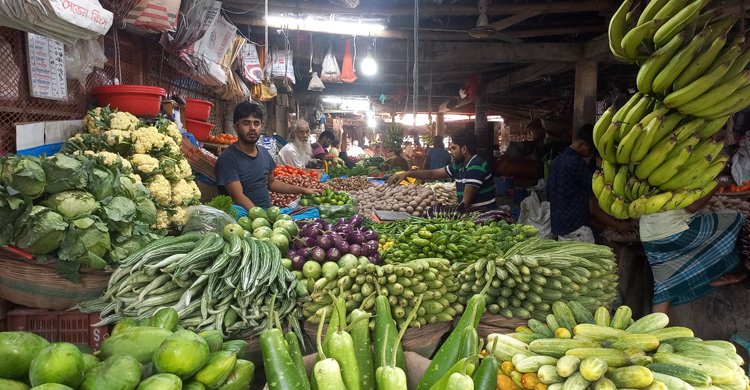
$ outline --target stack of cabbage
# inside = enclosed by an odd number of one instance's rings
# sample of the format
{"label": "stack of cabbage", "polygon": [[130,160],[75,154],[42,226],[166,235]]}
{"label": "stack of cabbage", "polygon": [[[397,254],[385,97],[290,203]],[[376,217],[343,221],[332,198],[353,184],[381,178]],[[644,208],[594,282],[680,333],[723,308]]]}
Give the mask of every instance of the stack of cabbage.
{"label": "stack of cabbage", "polygon": [[199,203],[201,194],[192,176],[192,171],[188,162],[181,152],[182,136],[174,122],[162,118],[153,123],[143,123],[130,113],[113,111],[106,107],[90,110],[84,119],[83,132],[69,139],[63,147],[62,152],[73,155],[103,155],[112,163],[119,162],[120,168],[127,173],[134,172],[144,183],[157,207],[157,220],[155,228],[159,229],[171,227],[180,228],[187,220],[186,208],[190,205]]}
{"label": "stack of cabbage", "polygon": [[234,389],[248,389],[254,377],[254,363],[240,359],[246,352],[247,342],[241,340],[223,342],[221,331],[206,331],[198,334],[178,328],[177,315],[172,309],[163,309],[137,326],[131,321],[123,321],[115,326],[110,337],[104,341],[96,355],[83,353],[74,345],[66,342],[50,343],[35,334],[24,332],[0,332],[0,389],[29,389],[29,383],[34,389],[63,390],[92,390],[115,389],[127,390]]}
{"label": "stack of cabbage", "polygon": [[750,382],[741,367],[743,360],[737,353],[734,344],[719,340],[705,341],[695,337],[691,329],[677,326],[668,327],[669,317],[662,313],[653,313],[635,321],[631,317],[631,308],[620,306],[611,318],[609,310],[601,306],[593,315],[578,303],[555,302],[552,308],[554,313],[547,316],[546,321],[529,320],[528,327],[519,327],[516,332],[508,335],[492,334],[488,336],[488,348],[502,362],[497,385],[500,390],[519,388],[533,389],[537,385],[549,390],[574,389],[620,389],[629,388],[652,389],[680,389],[684,390],[716,388],[736,390],[745,390]]}
{"label": "stack of cabbage", "polygon": [[594,129],[594,141],[604,161],[601,172],[593,177],[593,189],[603,210],[620,219],[634,218],[667,210],[684,208],[712,191],[716,186],[715,178],[724,168],[727,158],[721,154],[724,143],[713,139],[732,115],[750,105],[750,70],[746,69],[750,59],[750,50],[745,49],[745,33],[738,23],[741,13],[727,5],[715,5],[707,0],[650,0],[640,9],[633,0],[625,0],[613,16],[609,28],[609,42],[612,53],[619,59],[640,64],[636,82],[638,92],[618,110],[611,108],[603,114]]}
{"label": "stack of cabbage", "polygon": [[107,261],[116,262],[125,258],[130,252],[158,237],[149,227],[156,222],[157,216],[155,205],[148,196],[148,191],[137,181],[137,176],[123,172],[105,156],[101,155],[71,157],[63,154],[39,158],[26,156],[10,155],[0,159],[0,227],[0,245],[13,244],[35,255],[57,254],[61,261],[58,265],[63,274],[73,276],[82,264],[94,269],[105,268]]}

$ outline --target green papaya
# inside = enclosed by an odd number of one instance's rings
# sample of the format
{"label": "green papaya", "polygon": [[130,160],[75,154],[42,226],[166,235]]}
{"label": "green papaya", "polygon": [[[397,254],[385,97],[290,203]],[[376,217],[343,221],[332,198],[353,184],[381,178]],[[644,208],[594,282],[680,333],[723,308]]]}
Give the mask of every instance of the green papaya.
{"label": "green papaya", "polygon": [[230,340],[223,343],[221,349],[222,350],[235,352],[238,358],[243,358],[247,350],[248,343],[244,340]]}
{"label": "green papaya", "polygon": [[142,365],[136,358],[126,355],[118,355],[109,358],[91,370],[85,377],[79,389],[80,390],[99,390],[103,389],[112,390],[134,390],[140,381]]}
{"label": "green papaya", "polygon": [[84,364],[83,355],[75,345],[68,343],[55,343],[43,348],[32,361],[29,370],[29,378],[32,386],[38,386],[47,383],[56,383],[65,385],[75,388],[80,384],[83,378],[84,370]]}
{"label": "green papaya", "polygon": [[167,338],[159,347],[156,351],[153,357],[154,365],[158,373],[171,373],[176,375],[183,379],[190,377],[203,367],[208,362],[209,348],[207,343],[201,336],[189,331],[178,331]]}
{"label": "green papaya", "polygon": [[120,321],[116,324],[115,325],[110,333],[110,337],[118,333],[122,330],[127,328],[138,327],[138,323],[133,319],[131,318],[127,318]]}
{"label": "green papaya", "polygon": [[204,384],[208,389],[216,389],[225,382],[233,370],[237,360],[237,357],[235,353],[231,351],[220,351],[212,354],[209,357],[209,362],[194,375],[194,379],[199,382]]}
{"label": "green papaya", "polygon": [[101,359],[107,359],[113,356],[122,355],[129,355],[134,357],[142,364],[148,364],[152,359],[154,354],[159,347],[172,333],[168,330],[154,327],[143,326],[123,329],[118,333],[108,338],[101,344],[100,353]]}
{"label": "green papaya", "polygon": [[192,382],[185,383],[183,386],[182,390],[206,390],[206,386],[201,383],[196,381],[190,381]]}
{"label": "green papaya", "polygon": [[95,356],[91,354],[83,354],[84,366],[84,375],[89,371],[95,367],[100,364],[100,363],[99,359]]}
{"label": "green papaya", "polygon": [[0,378],[9,379],[24,379],[28,377],[29,369],[32,360],[43,348],[49,345],[49,342],[43,338],[33,333],[20,331],[0,332],[0,361],[4,363],[0,365]]}
{"label": "green papaya", "polygon": [[150,321],[149,325],[155,327],[165,329],[173,332],[178,324],[179,318],[178,314],[176,310],[170,307],[164,307],[157,310],[153,315]]}
{"label": "green papaya", "polygon": [[158,374],[150,377],[144,380],[138,385],[137,390],[180,390],[183,388],[181,379],[175,375],[166,373],[162,374]]}
{"label": "green papaya", "polygon": [[74,389],[68,386],[62,384],[54,383],[47,383],[31,388],[31,390],[74,390]]}
{"label": "green papaya", "polygon": [[255,365],[250,361],[238,359],[232,372],[224,383],[217,389],[222,390],[243,390],[248,389],[254,377]]}
{"label": "green papaya", "polygon": [[145,318],[139,321],[138,320],[137,326],[141,327],[145,326],[149,326],[151,319],[149,318]]}
{"label": "green papaya", "polygon": [[7,390],[29,390],[30,388],[28,385],[22,382],[14,380],[8,379],[4,379],[0,378],[0,389]]}
{"label": "green papaya", "polygon": [[222,349],[223,337],[223,333],[219,330],[213,329],[208,330],[200,331],[199,335],[206,340],[207,344],[208,342],[209,349],[211,353],[220,351]]}

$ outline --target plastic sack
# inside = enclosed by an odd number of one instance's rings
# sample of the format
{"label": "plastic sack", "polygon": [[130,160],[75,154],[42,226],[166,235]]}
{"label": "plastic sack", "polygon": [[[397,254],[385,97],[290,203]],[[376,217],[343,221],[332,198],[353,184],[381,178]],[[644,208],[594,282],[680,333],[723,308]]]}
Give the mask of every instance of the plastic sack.
{"label": "plastic sack", "polygon": [[203,232],[201,233],[211,232],[222,233],[225,226],[236,221],[230,215],[223,211],[210,206],[201,205],[197,206],[191,206],[187,208],[187,221],[182,230],[183,233],[192,232]]}
{"label": "plastic sack", "polygon": [[750,179],[750,140],[748,137],[744,137],[741,141],[737,151],[732,158],[732,164],[731,171],[734,182],[741,185]]}
{"label": "plastic sack", "polygon": [[87,76],[93,72],[94,68],[103,68],[107,59],[101,46],[95,38],[90,40],[78,40],[74,46],[66,46],[65,64],[66,66],[66,78],[79,81],[82,86],[85,86]]}
{"label": "plastic sack", "polygon": [[144,30],[152,32],[175,31],[177,20],[177,16],[180,10],[181,0],[141,0],[127,16],[124,20],[127,23]]}
{"label": "plastic sack", "polygon": [[319,210],[321,218],[327,219],[348,218],[354,215],[358,212],[358,206],[356,201],[353,199],[351,204],[339,205],[320,205],[314,206]]}
{"label": "plastic sack", "polygon": [[270,75],[271,78],[276,79],[281,79],[286,78],[291,84],[295,84],[296,80],[294,72],[293,57],[293,52],[290,50],[281,50],[277,49],[272,51],[270,55],[270,61],[267,61],[266,66],[266,74]]}
{"label": "plastic sack", "polygon": [[324,82],[341,83],[341,73],[336,58],[333,54],[331,45],[328,50],[325,56],[322,64],[321,79]]}
{"label": "plastic sack", "polygon": [[352,83],[357,80],[357,78],[353,63],[353,59],[351,51],[351,39],[346,39],[345,51],[342,66],[341,78],[343,82],[348,83]]}
{"label": "plastic sack", "polygon": [[258,84],[262,82],[264,77],[260,58],[257,51],[255,44],[247,42],[249,43],[244,44],[240,55],[241,71],[242,77],[251,84]]}
{"label": "plastic sack", "polygon": [[520,214],[518,219],[518,223],[532,226],[538,230],[538,236],[542,238],[552,238],[551,228],[550,203],[546,201],[541,203],[535,191],[532,194],[525,198],[520,204]]}
{"label": "plastic sack", "polygon": [[326,88],[325,87],[324,83],[322,81],[319,77],[317,73],[318,72],[313,72],[313,74],[308,86],[308,90],[313,91],[321,91]]}

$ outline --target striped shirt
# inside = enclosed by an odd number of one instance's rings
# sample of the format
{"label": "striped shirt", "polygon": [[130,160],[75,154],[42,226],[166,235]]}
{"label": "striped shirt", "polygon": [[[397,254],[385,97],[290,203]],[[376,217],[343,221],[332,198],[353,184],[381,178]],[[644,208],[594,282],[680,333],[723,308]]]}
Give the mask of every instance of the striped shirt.
{"label": "striped shirt", "polygon": [[463,200],[465,186],[471,186],[479,188],[470,207],[472,208],[494,208],[496,200],[496,196],[492,173],[489,171],[487,162],[477,155],[475,155],[463,166],[456,164],[447,165],[445,169],[447,173],[456,183],[457,198],[459,203]]}

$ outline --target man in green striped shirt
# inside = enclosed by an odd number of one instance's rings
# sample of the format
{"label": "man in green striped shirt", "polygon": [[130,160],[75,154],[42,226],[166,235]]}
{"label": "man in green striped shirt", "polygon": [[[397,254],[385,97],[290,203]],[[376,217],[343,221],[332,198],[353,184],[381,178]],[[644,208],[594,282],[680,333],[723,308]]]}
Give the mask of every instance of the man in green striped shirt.
{"label": "man in green striped shirt", "polygon": [[398,183],[408,177],[429,181],[450,178],[456,182],[456,186],[458,202],[458,209],[484,211],[496,208],[496,197],[493,177],[486,161],[476,154],[476,137],[471,130],[464,130],[455,134],[452,138],[449,150],[451,157],[451,163],[443,168],[403,172],[393,175],[387,182],[392,183]]}

